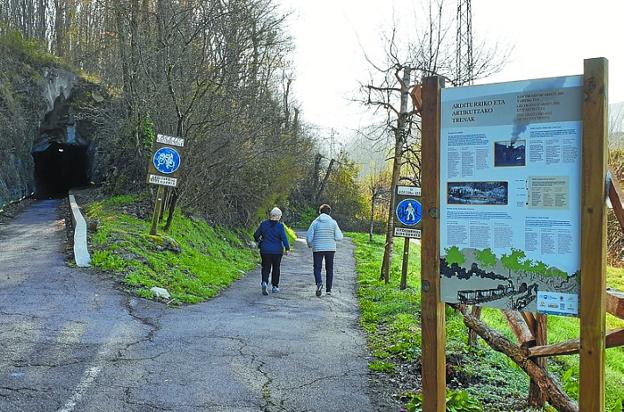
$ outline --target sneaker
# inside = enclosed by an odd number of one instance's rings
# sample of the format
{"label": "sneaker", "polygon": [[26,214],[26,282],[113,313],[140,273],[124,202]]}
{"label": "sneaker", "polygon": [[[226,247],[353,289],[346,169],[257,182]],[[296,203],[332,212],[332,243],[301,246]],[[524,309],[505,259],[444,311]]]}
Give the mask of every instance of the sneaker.
{"label": "sneaker", "polygon": [[322,289],[323,285],[321,284],[319,285],[317,285],[316,292],[316,296],[319,297],[320,297],[322,293]]}
{"label": "sneaker", "polygon": [[272,288],[272,293],[279,293],[280,289],[278,288],[280,287],[274,286]]}
{"label": "sneaker", "polygon": [[331,296],[332,294],[332,292],[330,291],[326,291],[326,295]]}
{"label": "sneaker", "polygon": [[268,289],[267,291],[268,286],[266,282],[262,282],[261,286],[262,288],[262,294],[264,295],[268,295]]}

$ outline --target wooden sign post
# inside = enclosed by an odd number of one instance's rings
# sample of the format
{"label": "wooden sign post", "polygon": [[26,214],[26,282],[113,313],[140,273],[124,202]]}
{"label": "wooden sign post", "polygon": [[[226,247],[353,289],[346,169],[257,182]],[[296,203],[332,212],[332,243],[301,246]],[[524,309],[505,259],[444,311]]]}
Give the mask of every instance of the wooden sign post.
{"label": "wooden sign post", "polygon": [[584,76],[582,162],[581,239],[580,331],[580,359],[579,406],[581,411],[603,411],[605,404],[605,315],[607,214],[606,209],[607,184],[606,179],[607,173],[608,87],[608,62],[604,57],[584,60]]}
{"label": "wooden sign post", "polygon": [[439,237],[440,183],[440,92],[444,85],[443,77],[426,77],[423,82],[422,142],[423,170],[422,174],[423,210],[422,228],[423,232],[421,258],[422,330],[422,367],[423,411],[430,412],[444,412],[446,408],[446,369],[445,348],[446,344],[445,305],[440,299],[440,241]]}

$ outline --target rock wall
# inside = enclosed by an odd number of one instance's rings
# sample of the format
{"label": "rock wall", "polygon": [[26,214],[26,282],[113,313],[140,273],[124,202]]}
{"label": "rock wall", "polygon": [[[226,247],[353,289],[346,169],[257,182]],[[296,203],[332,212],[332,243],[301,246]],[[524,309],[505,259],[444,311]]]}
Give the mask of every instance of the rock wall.
{"label": "rock wall", "polygon": [[64,143],[68,143],[71,138],[68,133],[68,124],[74,124],[73,115],[70,110],[69,100],[72,95],[72,91],[77,82],[77,77],[72,73],[65,70],[54,68],[45,68],[42,79],[38,83],[41,98],[45,106],[44,113],[38,124],[38,133],[33,138],[33,152],[41,151],[47,149],[51,142]]}
{"label": "rock wall", "polygon": [[31,154],[31,150],[34,138],[38,133],[39,122],[45,111],[45,103],[40,97],[38,82],[43,78],[38,71],[22,59],[12,54],[0,46],[0,113],[0,208],[10,202],[31,194],[34,190],[33,161]]}
{"label": "rock wall", "polygon": [[[104,100],[105,93],[96,85],[83,80],[70,71],[57,67],[42,66],[28,60],[28,56],[20,54],[0,44],[0,125],[0,209],[8,203],[33,194],[36,188],[34,154],[47,150],[51,144],[67,144],[85,147],[88,153],[95,153],[97,145],[93,138],[96,131],[93,125],[81,115],[81,107],[86,105],[92,109]],[[92,155],[89,161],[89,173],[102,175],[94,172],[98,168]]]}

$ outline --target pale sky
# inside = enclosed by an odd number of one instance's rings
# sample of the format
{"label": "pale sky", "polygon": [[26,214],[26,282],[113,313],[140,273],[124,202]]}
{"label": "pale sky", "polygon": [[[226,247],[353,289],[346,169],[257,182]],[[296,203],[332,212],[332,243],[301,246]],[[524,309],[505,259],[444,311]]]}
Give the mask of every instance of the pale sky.
{"label": "pale sky", "polygon": [[[296,48],[293,60],[294,82],[294,93],[302,108],[304,120],[325,129],[335,128],[342,135],[349,134],[349,130],[365,126],[370,123],[371,117],[360,105],[349,101],[356,93],[359,83],[368,81],[369,66],[364,57],[364,49],[371,58],[381,61],[383,50],[381,33],[391,28],[393,19],[403,23],[416,20],[427,0],[280,0],[285,8],[293,12],[288,21]],[[583,58],[606,57],[609,61],[609,99],[611,103],[624,101],[624,0],[472,0],[473,36],[476,42],[484,40],[491,45],[497,44],[512,50],[507,63],[501,72],[478,83],[488,83],[576,74],[583,74]],[[457,0],[446,0],[445,5],[453,16]]]}

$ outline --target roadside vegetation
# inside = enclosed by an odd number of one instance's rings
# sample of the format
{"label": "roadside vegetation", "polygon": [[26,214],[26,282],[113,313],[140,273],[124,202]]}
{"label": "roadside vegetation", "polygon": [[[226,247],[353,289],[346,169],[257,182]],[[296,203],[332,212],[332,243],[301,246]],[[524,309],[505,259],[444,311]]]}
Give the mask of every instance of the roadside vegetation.
{"label": "roadside vegetation", "polygon": [[222,227],[213,227],[204,220],[185,216],[179,212],[175,214],[174,223],[168,233],[159,232],[156,236],[149,235],[150,219],[141,219],[133,213],[142,200],[139,196],[124,195],[93,202],[86,206],[86,213],[90,222],[97,222],[97,230],[90,235],[93,265],[118,277],[123,286],[139,297],[153,298],[150,288],[155,286],[167,289],[171,295],[172,303],[194,303],[204,301],[214,296],[256,265],[258,260],[256,251],[248,233],[237,233]]}
{"label": "roadside vegetation", "polygon": [[[373,356],[369,365],[372,371],[389,376],[394,386],[394,395],[410,410],[418,410],[421,400],[419,379],[421,354],[421,331],[419,322],[421,309],[420,284],[420,248],[414,244],[410,249],[408,289],[399,291],[401,256],[403,241],[397,238],[389,285],[379,280],[381,258],[383,254],[383,237],[377,234],[370,243],[368,234],[349,233],[356,246],[356,268],[358,276],[358,293],[361,309],[361,325],[367,333],[369,346]],[[451,309],[447,309],[447,380],[450,390],[447,397],[450,409],[476,411],[527,410],[526,399],[528,394],[529,382],[527,375],[506,356],[493,350],[481,340],[477,348],[467,346],[467,330],[463,323],[462,316]],[[624,348],[607,349],[606,365],[607,401],[609,411],[621,411],[624,394]],[[561,356],[550,360],[548,369],[560,378],[567,393],[574,398],[578,398],[578,356]],[[548,334],[549,344],[578,337],[578,319],[550,316],[548,320]],[[486,323],[502,332],[511,340],[515,339],[500,311],[491,309],[483,309],[482,318]],[[609,267],[608,286],[622,288],[624,281],[624,269]],[[624,327],[624,322],[608,315],[607,328]]]}

